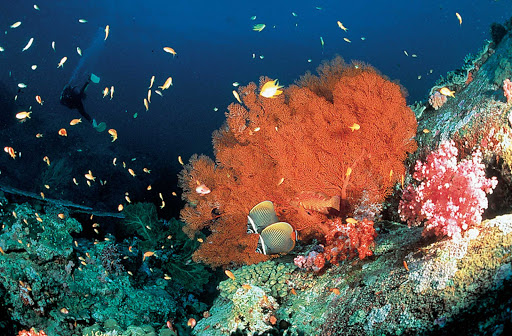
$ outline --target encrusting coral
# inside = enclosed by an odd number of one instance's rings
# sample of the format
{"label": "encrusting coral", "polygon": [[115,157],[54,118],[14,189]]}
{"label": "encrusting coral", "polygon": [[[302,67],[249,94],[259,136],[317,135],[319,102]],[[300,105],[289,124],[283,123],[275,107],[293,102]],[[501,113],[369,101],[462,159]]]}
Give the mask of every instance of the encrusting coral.
{"label": "encrusting coral", "polygon": [[[415,135],[417,124],[414,114],[407,105],[400,86],[386,79],[370,66],[358,63],[346,64],[340,57],[319,67],[319,77],[307,73],[297,84],[284,89],[284,93],[272,99],[259,96],[258,91],[270,78],[260,77],[260,86],[252,83],[237,90],[243,104],[231,103],[228,108],[226,124],[213,134],[215,161],[203,155],[194,155],[179,176],[187,203],[180,216],[187,224],[183,230],[192,238],[199,230],[208,229],[211,233],[194,255],[194,259],[215,266],[261,262],[269,257],[255,252],[259,236],[246,233],[247,216],[251,208],[263,200],[273,201],[279,220],[290,223],[304,240],[315,237],[321,240],[333,230],[333,222],[351,216],[351,212],[363,196],[363,191],[372,203],[380,203],[390,193],[392,186],[403,178],[405,156],[416,149]],[[329,197],[337,196],[341,198],[341,211],[329,210],[324,212],[305,209],[301,204],[306,195],[319,194]],[[196,188],[203,184],[212,191],[207,194],[196,192]]]}

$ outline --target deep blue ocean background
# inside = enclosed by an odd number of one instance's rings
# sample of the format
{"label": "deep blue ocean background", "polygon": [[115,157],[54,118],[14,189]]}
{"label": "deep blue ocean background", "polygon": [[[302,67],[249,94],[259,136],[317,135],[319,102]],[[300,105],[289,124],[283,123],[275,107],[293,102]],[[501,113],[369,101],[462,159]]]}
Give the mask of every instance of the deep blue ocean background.
{"label": "deep blue ocean background", "polygon": [[[103,177],[109,176],[111,189],[83,189],[70,195],[65,188],[74,188],[69,179],[57,192],[45,191],[50,197],[69,199],[75,202],[93,206],[99,200],[106,204],[104,208],[116,211],[113,205],[122,201],[125,191],[130,191],[133,200],[155,200],[161,191],[170,205],[170,192],[177,191],[176,176],[180,168],[177,158],[180,154],[186,162],[193,153],[212,155],[211,132],[223,125],[226,108],[233,100],[233,81],[244,85],[265,75],[288,86],[308,70],[313,72],[322,61],[340,54],[347,62],[354,59],[370,63],[391,79],[399,81],[409,91],[408,102],[423,100],[436,80],[448,71],[461,67],[465,56],[478,51],[490,36],[490,23],[502,23],[512,15],[512,2],[507,0],[455,1],[396,0],[392,1],[181,1],[150,0],[146,1],[97,0],[33,1],[1,1],[0,9],[0,44],[5,49],[0,55],[0,147],[10,146],[24,154],[15,160],[0,152],[0,183],[36,193],[42,190],[37,184],[38,172],[46,168],[42,158],[46,154],[54,161],[64,156],[73,175],[82,177],[89,169]],[[85,53],[98,30],[110,25],[110,35],[100,50],[92,71],[101,77],[101,82],[88,88],[84,105],[91,116],[117,130],[120,139],[112,143],[108,132],[98,133],[88,125],[69,126],[69,121],[81,115],[59,104],[59,95],[81,60],[75,49],[78,45]],[[160,96],[153,93],[149,112],[143,106],[152,74],[156,76],[155,85],[162,85],[167,77],[172,76],[174,85]],[[112,157],[133,165],[138,177],[112,175]],[[32,106],[32,118],[25,123],[18,123],[13,115]],[[102,98],[103,88],[114,85],[114,99]],[[62,126],[70,133],[66,139],[55,134]],[[264,23],[267,27],[259,33],[251,29],[257,23]],[[26,52],[21,50],[32,36],[35,42]],[[172,47],[177,53],[176,57],[163,51],[163,47]],[[69,58],[61,69],[56,66],[64,55]],[[35,95],[40,95],[45,102],[42,106],[35,102]],[[349,29],[346,33],[337,26],[338,19]],[[145,193],[147,184],[153,184],[152,195]],[[23,23],[16,29],[9,28],[16,20]],[[150,168],[153,173],[144,175],[142,167]],[[18,90],[18,83],[27,83],[26,89]],[[463,21],[460,26],[455,12],[460,13]],[[44,133],[44,138],[36,139],[35,133]],[[88,23],[79,23],[78,19],[86,19]],[[326,42],[322,48],[320,37]],[[50,46],[55,41],[55,52]]]}

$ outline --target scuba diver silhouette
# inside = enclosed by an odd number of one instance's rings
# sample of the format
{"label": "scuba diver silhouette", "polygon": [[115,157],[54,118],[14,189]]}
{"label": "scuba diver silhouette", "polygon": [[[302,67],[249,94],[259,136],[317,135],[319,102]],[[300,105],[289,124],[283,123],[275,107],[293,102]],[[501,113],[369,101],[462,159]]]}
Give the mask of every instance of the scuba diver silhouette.
{"label": "scuba diver silhouette", "polygon": [[91,116],[86,112],[83,104],[83,100],[86,97],[85,92],[86,89],[92,80],[89,76],[89,78],[80,90],[77,85],[73,87],[70,85],[66,86],[62,91],[60,99],[60,103],[70,109],[76,109],[88,122],[93,122]]}

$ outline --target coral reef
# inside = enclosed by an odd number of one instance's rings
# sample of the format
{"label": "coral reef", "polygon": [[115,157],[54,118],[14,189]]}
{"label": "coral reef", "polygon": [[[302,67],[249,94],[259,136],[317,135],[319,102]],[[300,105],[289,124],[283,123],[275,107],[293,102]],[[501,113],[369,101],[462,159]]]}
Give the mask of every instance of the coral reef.
{"label": "coral reef", "polygon": [[[467,232],[460,241],[450,239],[437,242],[424,239],[421,227],[409,228],[397,225],[387,227],[377,238],[372,260],[367,259],[341,263],[328,269],[322,275],[312,275],[300,270],[292,272],[288,281],[295,284],[295,295],[288,295],[278,300],[279,306],[273,313],[277,320],[275,325],[268,324],[264,327],[269,334],[290,335],[379,335],[404,334],[447,335],[460,333],[462,323],[467,334],[487,334],[510,319],[510,313],[505,310],[512,302],[510,298],[512,279],[511,259],[512,237],[512,215],[507,215],[484,221]],[[246,315],[234,314],[233,302],[222,295],[216,300],[207,317],[199,321],[194,329],[195,335],[216,336],[229,334],[228,324],[234,326],[235,321]],[[238,331],[249,333],[248,325],[239,324]]]}
{"label": "coral reef", "polygon": [[[10,307],[10,318],[24,326],[33,326],[43,330],[50,336],[59,335],[82,335],[83,327],[113,319],[118,324],[117,333],[124,335],[127,329],[145,325],[155,328],[164,326],[167,321],[199,313],[207,307],[194,295],[201,293],[201,289],[210,276],[204,267],[190,262],[190,257],[197,243],[190,241],[182,231],[182,224],[177,221],[163,222],[152,216],[153,212],[149,207],[140,206],[139,218],[152,218],[153,222],[145,221],[156,233],[160,232],[163,240],[151,242],[159,245],[158,254],[143,262],[141,246],[145,246],[135,236],[117,244],[114,237],[107,234],[103,241],[72,237],[82,231],[82,225],[65,209],[51,206],[37,211],[28,203],[20,205],[2,201],[0,215],[2,226],[0,233],[0,275],[4,304]],[[102,225],[95,223],[96,234],[101,234]],[[144,233],[139,227],[138,231],[143,237]],[[184,329],[178,325],[176,329]]]}
{"label": "coral reef", "polygon": [[[192,238],[197,231],[208,229],[210,234],[194,255],[194,259],[214,266],[260,262],[268,258],[255,252],[258,236],[246,234],[247,213],[259,201],[269,200],[274,203],[279,219],[289,223],[301,233],[301,238],[307,241],[312,237],[324,240],[331,230],[333,219],[350,216],[365,192],[371,203],[380,203],[391,191],[392,187],[405,174],[404,161],[408,152],[414,151],[417,147],[413,137],[417,128],[413,112],[407,107],[400,87],[381,76],[371,67],[360,64],[345,64],[339,58],[319,68],[320,76],[305,75],[299,83],[284,90],[284,94],[272,99],[261,97],[257,92],[258,88],[254,82],[237,90],[243,104],[232,103],[228,108],[226,125],[213,134],[215,161],[203,156],[193,156],[180,175],[180,184],[187,203],[180,216],[187,224],[184,230]],[[339,196],[342,200],[342,208],[340,213],[324,213],[307,210],[300,206],[301,198],[309,193],[321,193],[328,196]],[[205,195],[196,192],[196,187],[204,183],[212,192]],[[260,87],[270,79],[260,78]]]}

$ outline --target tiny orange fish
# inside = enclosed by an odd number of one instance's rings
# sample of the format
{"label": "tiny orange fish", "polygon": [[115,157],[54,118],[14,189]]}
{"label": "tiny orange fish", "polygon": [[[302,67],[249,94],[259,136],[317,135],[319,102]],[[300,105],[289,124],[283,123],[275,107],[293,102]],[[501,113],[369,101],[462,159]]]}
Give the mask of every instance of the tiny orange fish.
{"label": "tiny orange fish", "polygon": [[4,146],[4,151],[7,153],[14,159],[16,158],[16,154],[13,148],[11,147],[6,146],[5,148]]}
{"label": "tiny orange fish", "polygon": [[67,138],[67,132],[65,128],[61,128],[58,132],[59,135],[62,136],[66,136]]}
{"label": "tiny orange fish", "polygon": [[148,251],[144,253],[143,256],[143,261],[148,257],[153,256],[156,254],[152,251]]}
{"label": "tiny orange fish", "polygon": [[43,134],[41,133],[37,133],[36,136],[36,138],[42,138],[43,136]]}
{"label": "tiny orange fish", "polygon": [[191,327],[189,328],[194,328],[196,325],[196,320],[194,318],[190,318],[187,322],[187,326]]}
{"label": "tiny orange fish", "polygon": [[177,54],[176,52],[173,48],[169,47],[164,47],[163,50],[168,53],[172,54],[174,58]]}
{"label": "tiny orange fish", "polygon": [[124,205],[120,204],[118,206],[118,211],[122,211],[124,207],[122,206]]}
{"label": "tiny orange fish", "polygon": [[46,164],[47,163],[48,166],[50,166],[50,161],[48,157],[49,156],[44,156],[43,160]]}
{"label": "tiny orange fish", "polygon": [[229,270],[225,270],[225,274],[230,278],[233,280],[235,280],[236,279],[233,273]]}
{"label": "tiny orange fish", "polygon": [[151,172],[152,171],[147,168],[143,168],[143,172],[150,174]]}
{"label": "tiny orange fish", "polygon": [[117,132],[115,129],[109,129],[108,132],[112,137],[112,142],[116,141],[118,137]]}
{"label": "tiny orange fish", "polygon": [[35,98],[37,102],[41,105],[43,105],[44,101],[43,102],[41,96],[37,95],[36,94]]}
{"label": "tiny orange fish", "polygon": [[335,295],[339,295],[341,294],[339,289],[337,288],[332,288],[330,289]]}
{"label": "tiny orange fish", "polygon": [[128,171],[130,174],[131,175],[134,177],[136,176],[135,171],[134,173],[133,169],[129,168]]}
{"label": "tiny orange fish", "polygon": [[79,119],[73,119],[70,121],[70,125],[72,126],[77,125],[77,124],[82,122],[81,118],[77,118]]}
{"label": "tiny orange fish", "polygon": [[243,283],[242,288],[248,290],[252,288],[252,286],[248,284],[244,284]]}

